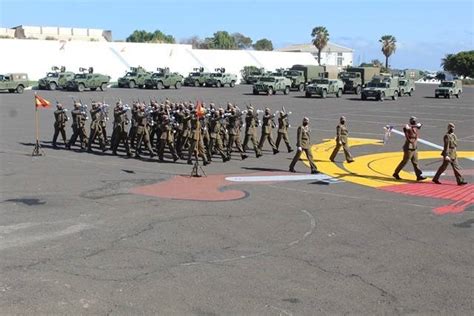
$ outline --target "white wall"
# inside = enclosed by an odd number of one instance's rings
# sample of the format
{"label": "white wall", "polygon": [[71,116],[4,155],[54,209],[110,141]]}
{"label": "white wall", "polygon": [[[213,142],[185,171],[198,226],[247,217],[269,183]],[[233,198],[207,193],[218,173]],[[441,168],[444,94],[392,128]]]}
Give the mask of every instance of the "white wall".
{"label": "white wall", "polygon": [[42,77],[54,66],[65,66],[69,70],[77,72],[79,67],[94,67],[95,72],[110,75],[114,81],[125,73],[130,66],[142,66],[151,72],[158,67],[169,67],[171,71],[181,73],[185,76],[196,67],[203,67],[208,71],[212,71],[216,68],[225,67],[227,72],[236,74],[240,78],[240,71],[244,66],[251,65],[271,70],[281,67],[290,67],[295,64],[318,64],[310,53],[271,52],[259,51],[231,50],[204,50],[192,49],[191,45],[173,44],[149,44],[141,43],[107,42],[58,41],[7,39],[0,39],[0,50],[2,54],[0,61],[0,73],[17,72],[27,72],[31,80],[36,80]]}

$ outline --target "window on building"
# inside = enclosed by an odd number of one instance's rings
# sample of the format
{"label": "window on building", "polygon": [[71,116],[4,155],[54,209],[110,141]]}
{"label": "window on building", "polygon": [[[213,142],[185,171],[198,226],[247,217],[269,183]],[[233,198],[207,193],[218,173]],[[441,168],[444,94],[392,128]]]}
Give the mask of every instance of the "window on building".
{"label": "window on building", "polygon": [[338,57],[342,57],[343,56],[342,52],[338,52],[337,55]]}
{"label": "window on building", "polygon": [[339,57],[338,55],[337,62],[337,66],[342,66],[343,64],[343,57]]}

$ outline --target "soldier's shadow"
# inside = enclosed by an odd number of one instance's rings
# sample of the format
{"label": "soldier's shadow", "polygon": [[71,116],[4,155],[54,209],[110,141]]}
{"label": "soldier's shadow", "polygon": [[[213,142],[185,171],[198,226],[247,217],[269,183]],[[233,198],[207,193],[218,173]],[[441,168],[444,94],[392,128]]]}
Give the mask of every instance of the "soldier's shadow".
{"label": "soldier's shadow", "polygon": [[241,167],[241,169],[248,170],[256,171],[269,172],[288,172],[288,170],[286,169],[271,168],[257,167]]}

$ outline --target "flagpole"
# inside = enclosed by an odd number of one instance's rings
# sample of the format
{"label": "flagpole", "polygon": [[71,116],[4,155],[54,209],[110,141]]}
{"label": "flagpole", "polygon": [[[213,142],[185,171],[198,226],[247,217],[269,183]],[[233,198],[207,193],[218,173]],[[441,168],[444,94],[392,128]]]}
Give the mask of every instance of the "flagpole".
{"label": "flagpole", "polygon": [[44,151],[41,148],[39,141],[39,127],[38,110],[38,106],[36,102],[36,91],[34,95],[35,113],[35,137],[36,139],[34,149],[32,153],[32,156],[40,156],[44,155]]}

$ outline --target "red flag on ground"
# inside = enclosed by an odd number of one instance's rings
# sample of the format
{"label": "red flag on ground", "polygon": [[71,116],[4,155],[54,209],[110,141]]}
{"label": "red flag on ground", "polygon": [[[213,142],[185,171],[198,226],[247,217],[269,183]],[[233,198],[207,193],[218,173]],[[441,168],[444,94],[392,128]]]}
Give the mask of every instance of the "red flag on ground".
{"label": "red flag on ground", "polygon": [[197,101],[196,112],[196,116],[199,118],[204,117],[205,113],[205,109],[202,106],[202,102],[198,101]]}
{"label": "red flag on ground", "polygon": [[40,107],[40,106],[44,108],[50,108],[50,102],[47,100],[38,95],[35,94],[35,102],[36,108]]}

